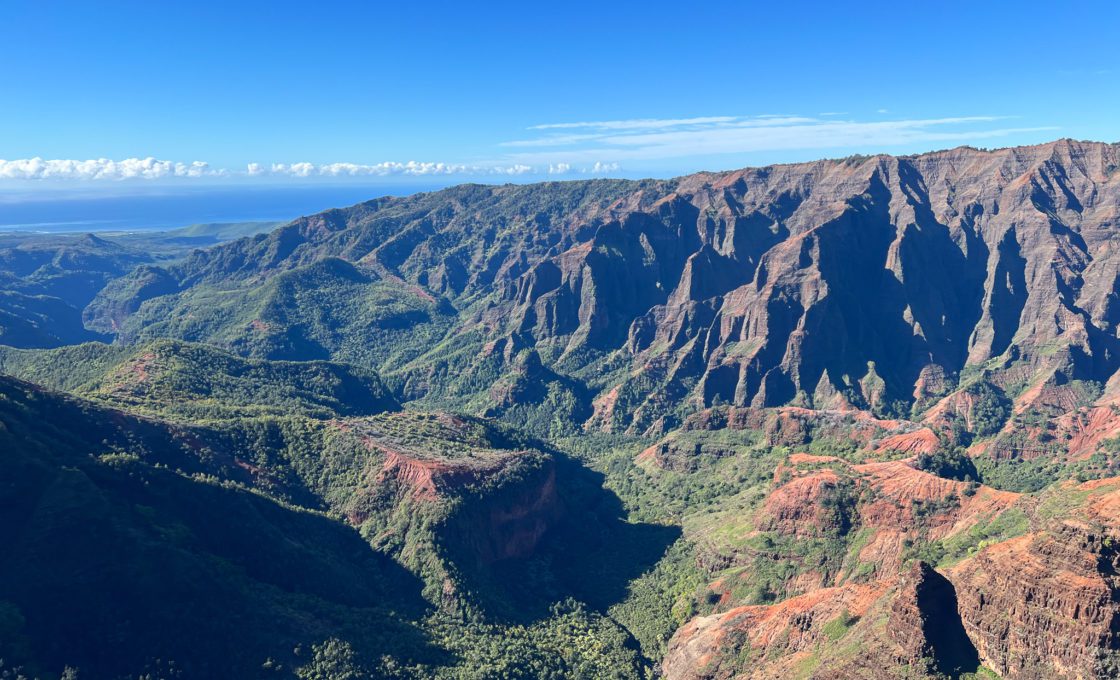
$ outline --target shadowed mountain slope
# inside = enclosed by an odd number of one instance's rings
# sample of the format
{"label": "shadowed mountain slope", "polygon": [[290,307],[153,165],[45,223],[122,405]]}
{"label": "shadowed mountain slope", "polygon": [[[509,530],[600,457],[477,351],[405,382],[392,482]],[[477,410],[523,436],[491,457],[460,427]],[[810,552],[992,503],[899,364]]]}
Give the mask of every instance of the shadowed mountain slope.
{"label": "shadowed mountain slope", "polygon": [[[910,157],[861,157],[643,182],[603,181],[494,187],[466,186],[399,199],[388,198],[304,218],[273,232],[196,253],[179,265],[136,273],[111,283],[86,312],[92,328],[133,337],[168,336],[217,342],[245,354],[286,358],[340,358],[383,370],[401,397],[465,404],[488,387],[498,392],[478,409],[504,410],[497,374],[529,356],[542,370],[519,387],[544,403],[571,402],[568,413],[597,427],[642,430],[670,423],[683,404],[820,405],[841,402],[890,414],[930,404],[956,387],[962,375],[983,371],[1000,389],[1013,394],[1043,379],[1106,381],[1117,369],[1115,284],[1120,263],[1112,242],[1120,193],[1120,147],[1064,140],[1040,146],[987,151],[965,148]],[[360,347],[357,337],[379,337],[378,347]],[[206,314],[217,302],[239,313]],[[317,295],[314,317],[304,309],[307,295]],[[383,312],[363,313],[362,303],[374,300]],[[141,285],[138,276],[163,280],[159,286]]]}

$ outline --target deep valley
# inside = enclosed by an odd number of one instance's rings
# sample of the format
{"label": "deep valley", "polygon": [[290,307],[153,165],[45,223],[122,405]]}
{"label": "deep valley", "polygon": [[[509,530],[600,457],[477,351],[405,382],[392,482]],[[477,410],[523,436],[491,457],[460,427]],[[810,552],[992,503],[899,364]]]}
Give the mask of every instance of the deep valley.
{"label": "deep valley", "polygon": [[0,234],[0,575],[0,670],[43,678],[729,678],[1110,678],[1120,670],[1120,145],[1063,140],[988,151],[969,147],[909,156],[861,156],[654,180],[599,180],[464,186],[378,199],[277,224],[224,225],[155,234]]}

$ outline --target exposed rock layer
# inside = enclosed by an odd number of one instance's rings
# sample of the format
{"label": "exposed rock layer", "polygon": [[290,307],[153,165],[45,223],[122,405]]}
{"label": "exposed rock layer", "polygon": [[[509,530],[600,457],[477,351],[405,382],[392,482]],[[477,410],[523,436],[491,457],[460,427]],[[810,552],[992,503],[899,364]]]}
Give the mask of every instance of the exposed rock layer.
{"label": "exposed rock layer", "polygon": [[[471,330],[538,350],[546,368],[571,376],[616,350],[629,370],[576,395],[595,404],[593,427],[646,430],[685,400],[766,406],[794,403],[819,408],[872,407],[890,411],[895,403],[931,403],[955,387],[962,371],[980,366],[1004,390],[1045,375],[1105,380],[1118,369],[1116,284],[1120,263],[1114,237],[1120,201],[1120,146],[1064,140],[1039,146],[988,151],[964,148],[909,157],[874,156],[698,175],[662,182],[597,182],[494,187],[462,187],[401,199],[383,199],[299,220],[272,233],[195,254],[182,265],[115,282],[87,312],[93,326],[132,335],[149,331],[182,335],[187,329],[166,325],[167,305],[149,306],[150,298],[190,306],[190,291],[200,285],[255,285],[279,273],[335,256],[355,264],[365,278],[420,300],[443,301],[457,310],[450,338]],[[431,356],[404,369],[410,397],[446,388],[447,372],[461,371],[448,356]],[[254,330],[223,329],[225,339]]]}

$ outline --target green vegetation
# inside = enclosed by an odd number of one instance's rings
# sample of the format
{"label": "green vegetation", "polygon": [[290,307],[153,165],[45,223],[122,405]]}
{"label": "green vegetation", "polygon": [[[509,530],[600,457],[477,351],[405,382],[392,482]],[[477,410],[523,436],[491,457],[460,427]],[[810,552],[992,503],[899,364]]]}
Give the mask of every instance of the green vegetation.
{"label": "green vegetation", "polygon": [[[14,645],[1,650],[38,674],[69,663],[94,676],[134,673],[171,658],[182,674],[243,677],[264,668],[282,676],[335,677],[332,673],[372,673],[386,677],[638,677],[642,661],[631,648],[629,634],[609,619],[563,594],[581,583],[584,599],[598,600],[587,585],[620,590],[639,573],[606,574],[601,566],[646,569],[663,551],[667,541],[613,518],[611,506],[579,501],[589,512],[576,518],[579,530],[542,547],[543,562],[502,567],[527,593],[485,578],[472,560],[477,522],[539,479],[548,459],[516,432],[477,419],[394,412],[349,420],[345,429],[308,417],[240,418],[185,433],[175,426],[127,416],[114,418],[90,403],[68,400],[4,378],[0,383],[0,444],[12,454],[0,461],[2,477],[27,481],[1,494],[5,543],[32,527],[38,544],[19,543],[0,563],[0,626]],[[443,500],[408,501],[403,495],[375,497],[361,531],[377,551],[333,515],[354,511],[367,462],[381,455],[365,446],[368,440],[474,471]],[[131,652],[120,651],[91,620],[110,608],[127,616]],[[575,465],[558,482],[565,496],[602,493]],[[231,450],[270,474],[267,479],[249,477],[226,457]],[[526,623],[503,622],[504,610],[535,611],[544,607]],[[587,544],[587,530],[598,526],[604,533],[600,551]],[[449,582],[460,592],[453,606],[445,601]],[[570,549],[576,539],[588,553],[587,559]],[[61,646],[81,631],[82,645]],[[117,651],[106,658],[96,652],[107,645]],[[617,601],[622,595],[612,591],[597,598]],[[383,493],[400,494],[406,490],[388,485]],[[406,538],[400,542],[382,539],[395,534]],[[306,509],[320,503],[327,513]]]}
{"label": "green vegetation", "polygon": [[163,340],[136,346],[115,346],[93,343],[43,351],[21,350],[0,347],[0,372],[117,406],[181,419],[204,420],[298,413],[319,418],[372,414],[399,407],[377,377],[358,368],[327,362],[268,362],[242,359],[208,346]]}
{"label": "green vegetation", "polygon": [[123,234],[45,235],[22,232],[0,233],[0,344],[28,348],[47,348],[109,338],[98,331],[113,331],[111,325],[84,325],[83,310],[110,282],[139,266],[181,257],[194,247],[216,244],[242,233],[257,232],[268,227],[271,223],[255,223],[248,225],[203,225],[173,232],[152,232],[141,234]]}
{"label": "green vegetation", "polygon": [[361,665],[356,659],[354,651],[348,642],[335,638],[331,638],[322,643],[313,645],[311,651],[312,657],[308,663],[297,668],[296,675],[301,680],[360,680],[369,676],[369,670]]}
{"label": "green vegetation", "polygon": [[1058,481],[1075,475],[1077,466],[1071,466],[1062,461],[1046,456],[1025,460],[1019,458],[1003,459],[995,459],[989,456],[981,456],[974,459],[977,471],[987,485],[1004,490],[1020,492],[1037,492]]}
{"label": "green vegetation", "polygon": [[835,618],[831,620],[824,626],[823,631],[824,635],[830,640],[835,641],[846,635],[853,625],[860,619],[852,615],[845,609],[840,612]]}
{"label": "green vegetation", "polygon": [[997,433],[1004,425],[1011,413],[1010,402],[1002,391],[985,381],[977,381],[963,391],[973,399],[969,414],[972,433],[979,437],[985,437]]}
{"label": "green vegetation", "polygon": [[[0,556],[0,597],[10,625],[19,626],[29,652],[24,664],[35,673],[60,673],[65,662],[96,678],[138,672],[156,659],[175,659],[185,675],[250,674],[268,657],[276,657],[306,636],[332,630],[364,649],[419,658],[432,656],[419,630],[397,613],[422,608],[414,578],[390,560],[371,552],[351,530],[322,514],[274,501],[225,475],[220,461],[205,463],[175,431],[154,422],[125,418],[110,419],[101,411],[4,380],[1,384],[0,478],[22,480],[0,490],[0,540],[12,548]],[[99,450],[129,452],[129,456],[90,457]]]}
{"label": "green vegetation", "polygon": [[449,326],[449,310],[417,293],[381,281],[377,275],[333,257],[277,275],[261,286],[233,287],[196,287],[176,295],[160,296],[143,303],[122,330],[122,337],[132,339],[170,337],[210,343],[246,356],[271,359],[332,359],[374,369],[395,363],[402,364],[436,343]]}
{"label": "green vegetation", "polygon": [[963,481],[980,481],[980,476],[973,461],[964,450],[958,447],[946,447],[942,446],[932,453],[922,453],[918,455],[915,461],[916,468],[947,479],[953,479]]}
{"label": "green vegetation", "polygon": [[659,659],[664,655],[671,633],[697,614],[697,595],[704,583],[705,574],[699,569],[694,558],[695,548],[682,539],[674,544],[654,568],[630,583],[627,598],[609,609],[610,616],[627,630],[638,642],[644,656],[650,659]]}
{"label": "green vegetation", "polygon": [[986,521],[978,522],[966,531],[938,542],[936,547],[930,550],[931,555],[937,555],[936,559],[926,560],[943,567],[951,566],[960,560],[973,554],[990,544],[1016,537],[1029,531],[1029,521],[1027,516],[1021,509],[1011,508]]}
{"label": "green vegetation", "polygon": [[476,625],[464,627],[455,624],[445,627],[439,624],[435,625],[435,638],[449,649],[459,660],[458,668],[445,672],[437,671],[436,677],[476,679],[501,678],[520,680],[579,678],[597,678],[627,680],[641,678],[638,656],[629,647],[627,633],[608,618],[589,612],[573,600],[555,604],[546,620],[533,625]]}

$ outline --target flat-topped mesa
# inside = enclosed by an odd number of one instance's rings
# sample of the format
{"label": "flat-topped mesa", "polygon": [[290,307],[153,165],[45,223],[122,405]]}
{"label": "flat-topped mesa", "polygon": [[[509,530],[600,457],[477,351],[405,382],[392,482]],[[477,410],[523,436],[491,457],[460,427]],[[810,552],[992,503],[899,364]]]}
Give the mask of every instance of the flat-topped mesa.
{"label": "flat-topped mesa", "polygon": [[[530,557],[544,535],[563,514],[556,483],[556,463],[551,456],[495,429],[484,421],[444,413],[430,414],[407,412],[338,422],[337,427],[361,438],[372,455],[367,465],[363,482],[355,488],[342,509],[352,525],[360,526],[375,517],[374,526],[396,526],[406,532],[426,522],[438,527],[443,543],[457,550],[456,556],[485,564],[504,559]],[[385,518],[398,517],[396,522]]]}
{"label": "flat-topped mesa", "polygon": [[[449,521],[456,542],[469,545],[478,560],[485,563],[511,558],[523,558],[531,556],[543,535],[560,517],[561,509],[556,487],[556,469],[553,461],[528,451],[506,452],[483,462],[448,461],[383,449],[387,455],[376,482],[390,488],[397,487],[407,501],[436,502],[466,495],[472,496],[470,502],[457,509]],[[353,516],[350,521],[360,523],[361,517]]]}
{"label": "flat-topped mesa", "polygon": [[733,407],[710,407],[691,414],[680,424],[683,431],[730,429],[737,430],[758,430],[763,433],[767,442],[776,446],[801,446],[814,439],[835,439],[852,443],[870,451],[916,454],[933,452],[941,445],[937,435],[931,428],[907,420],[877,418],[866,412],[852,408],[842,409],[812,409],[791,406],[771,408]]}
{"label": "flat-topped mesa", "polygon": [[518,454],[512,454],[507,458],[497,458],[480,463],[453,461],[437,457],[427,457],[421,452],[396,450],[375,444],[386,456],[376,481],[380,484],[397,484],[410,498],[433,501],[455,494],[460,488],[477,483],[488,475],[501,469],[504,463]]}

